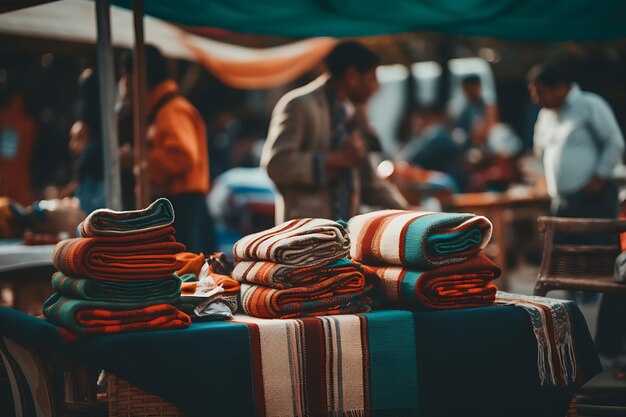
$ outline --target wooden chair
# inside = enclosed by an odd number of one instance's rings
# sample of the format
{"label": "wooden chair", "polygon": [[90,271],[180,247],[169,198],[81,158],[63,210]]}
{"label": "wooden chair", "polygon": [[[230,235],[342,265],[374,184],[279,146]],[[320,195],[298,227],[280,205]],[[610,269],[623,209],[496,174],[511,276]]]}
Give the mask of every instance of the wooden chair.
{"label": "wooden chair", "polygon": [[[545,238],[542,261],[537,281],[534,288],[534,295],[545,296],[550,290],[584,291],[615,294],[626,294],[626,284],[616,282],[614,278],[614,261],[621,251],[618,242],[619,233],[626,232],[626,221],[603,219],[543,217],[538,218],[539,231],[545,234]],[[602,390],[591,390],[583,387],[574,398],[568,416],[575,417],[612,416],[626,416],[625,390],[621,388],[609,388]],[[576,244],[565,244],[555,243],[555,234],[575,236],[614,235],[616,244],[612,245]]]}
{"label": "wooden chair", "polygon": [[534,295],[544,296],[551,290],[584,291],[617,294],[626,294],[626,284],[616,282],[614,278],[614,263],[621,250],[618,244],[612,245],[570,244],[558,244],[554,242],[555,234],[562,234],[583,236],[604,235],[614,235],[617,243],[619,234],[626,231],[626,221],[605,219],[569,218],[549,217],[543,216],[538,219],[539,232],[545,233],[545,240],[542,261],[538,278],[534,288]]}

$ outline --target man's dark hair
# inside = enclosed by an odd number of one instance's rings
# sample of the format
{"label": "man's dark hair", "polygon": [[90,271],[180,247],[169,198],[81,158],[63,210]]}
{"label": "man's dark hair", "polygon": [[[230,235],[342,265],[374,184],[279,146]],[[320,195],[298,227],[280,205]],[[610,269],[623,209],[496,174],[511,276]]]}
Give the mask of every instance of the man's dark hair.
{"label": "man's dark hair", "polygon": [[364,73],[376,67],[380,62],[379,57],[358,42],[349,41],[341,43],[330,52],[326,58],[326,64],[332,76],[338,78],[343,76],[346,72],[348,68],[352,66],[356,67],[359,72]]}
{"label": "man's dark hair", "polygon": [[[146,45],[145,49],[146,63],[146,71],[148,88],[152,88],[161,82],[169,78],[167,67],[167,62],[165,58],[161,53],[159,49],[152,45]],[[121,66],[125,69],[128,74],[132,73],[133,65],[133,55],[131,50],[125,50],[122,54],[120,60]]]}
{"label": "man's dark hair", "polygon": [[570,85],[573,81],[571,75],[564,64],[547,63],[549,64],[545,64],[535,65],[528,73],[527,78],[527,82],[532,84],[539,83],[549,88],[555,88],[561,85]]}
{"label": "man's dark hair", "polygon": [[465,76],[462,80],[462,84],[463,86],[468,85],[480,85],[482,84],[481,77],[477,74],[472,74]]}

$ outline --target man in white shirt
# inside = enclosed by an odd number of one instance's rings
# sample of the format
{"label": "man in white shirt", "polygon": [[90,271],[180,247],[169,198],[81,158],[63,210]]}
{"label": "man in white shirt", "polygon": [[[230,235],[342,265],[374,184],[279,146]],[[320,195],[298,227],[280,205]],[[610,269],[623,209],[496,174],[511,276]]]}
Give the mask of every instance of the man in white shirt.
{"label": "man in white shirt", "polygon": [[612,218],[617,216],[617,187],[611,178],[614,168],[621,162],[624,149],[624,140],[612,110],[606,101],[596,94],[582,91],[576,84],[572,83],[564,69],[555,65],[535,66],[528,75],[529,88],[533,101],[541,107],[535,127],[534,140],[535,151],[543,160],[548,193],[553,199],[553,210],[555,215],[565,217],[589,217]]}
{"label": "man in white shirt", "polygon": [[[541,107],[535,127],[534,144],[536,152],[543,160],[547,188],[553,202],[553,214],[561,217],[616,218],[618,210],[618,187],[612,179],[613,169],[621,162],[624,151],[624,139],[611,108],[603,98],[593,93],[582,91],[569,77],[564,68],[554,65],[535,66],[528,74],[528,85],[533,101]],[[605,295],[600,306],[596,337],[597,350],[609,360],[619,357],[625,326],[621,321],[626,303],[626,297],[614,295]],[[570,236],[556,236],[561,243],[617,244],[617,239],[605,236],[590,237],[574,241]]]}

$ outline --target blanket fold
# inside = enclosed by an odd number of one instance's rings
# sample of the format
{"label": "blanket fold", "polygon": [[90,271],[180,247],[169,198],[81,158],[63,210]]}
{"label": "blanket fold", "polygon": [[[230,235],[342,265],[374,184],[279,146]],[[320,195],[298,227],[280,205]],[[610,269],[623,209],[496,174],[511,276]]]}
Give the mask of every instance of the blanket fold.
{"label": "blanket fold", "polygon": [[235,267],[232,273],[232,277],[239,282],[266,286],[277,289],[285,289],[297,286],[305,286],[337,277],[341,277],[341,281],[345,283],[347,289],[353,289],[359,292],[363,287],[363,276],[350,260],[343,258],[330,264],[314,267],[294,267],[268,262],[258,262],[246,261],[238,263]]}
{"label": "blanket fold", "polygon": [[247,315],[264,318],[290,318],[295,317],[353,313],[370,311],[372,301],[366,294],[365,278],[359,271],[352,273],[347,273],[331,276],[324,280],[304,286],[293,287],[285,289],[275,289],[260,285],[241,284],[240,299],[240,305]]}
{"label": "blanket fold", "polygon": [[396,210],[383,210],[353,217],[349,223],[348,229],[353,242],[350,252],[353,260],[370,265],[400,265],[422,270],[462,262],[475,255],[486,246],[492,236],[492,225],[486,217],[465,213],[438,213]]}
{"label": "blanket fold", "polygon": [[184,245],[175,241],[172,235],[174,228],[168,227],[163,229],[155,230],[144,233],[126,236],[83,238],[65,240],[58,243],[53,253],[53,263],[58,270],[69,276],[85,277],[110,281],[123,281],[143,279],[156,279],[169,277],[183,265],[176,258],[176,254],[184,250]]}
{"label": "blanket fold", "polygon": [[81,237],[112,236],[144,233],[148,231],[155,230],[169,226],[173,223],[175,217],[173,207],[170,201],[165,198],[160,198],[156,200],[145,209],[129,211],[115,211],[108,209],[99,209],[92,212],[77,228],[77,235]]}
{"label": "blanket fold", "polygon": [[289,221],[268,230],[243,237],[234,245],[233,252],[236,261],[267,261],[291,266],[308,267],[318,266],[338,260],[347,256],[349,252],[350,242],[347,232],[341,224],[333,221],[324,219],[304,218]]}
{"label": "blanket fold", "polygon": [[99,281],[81,278],[75,278],[58,272],[53,275],[51,283],[54,290],[61,296],[84,300],[102,300],[125,303],[140,302],[171,303],[176,301],[180,295],[181,280],[176,274],[164,279],[150,280],[140,280],[125,282]]}
{"label": "blanket fold", "polygon": [[188,327],[191,321],[188,316],[169,304],[154,304],[154,302],[145,302],[127,303],[72,299],[64,297],[58,294],[54,294],[44,303],[43,312],[46,318],[53,323],[80,335],[114,333],[133,331],[145,331],[163,329],[171,329]]}
{"label": "blanket fold", "polygon": [[420,271],[399,267],[376,267],[361,265],[365,273],[375,274],[380,280],[380,289],[384,300],[390,307],[425,310],[459,309],[492,305],[495,299],[497,287],[489,282],[500,277],[501,269],[483,254],[462,263],[443,266],[425,271]]}

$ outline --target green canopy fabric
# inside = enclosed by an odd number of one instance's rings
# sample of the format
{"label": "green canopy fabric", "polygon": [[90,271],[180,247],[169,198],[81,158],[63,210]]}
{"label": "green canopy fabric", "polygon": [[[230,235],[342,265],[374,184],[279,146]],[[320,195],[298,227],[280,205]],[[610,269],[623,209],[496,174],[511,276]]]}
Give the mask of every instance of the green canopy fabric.
{"label": "green canopy fabric", "polygon": [[[605,0],[600,2],[592,0],[291,0],[287,1],[281,0],[146,0],[145,7],[147,14],[181,25],[215,27],[244,33],[301,37],[329,36],[334,37],[370,36],[427,30],[459,35],[487,36],[505,39],[551,41],[612,39],[626,36],[626,0]],[[129,0],[112,0],[115,4],[131,9],[133,3]]]}

